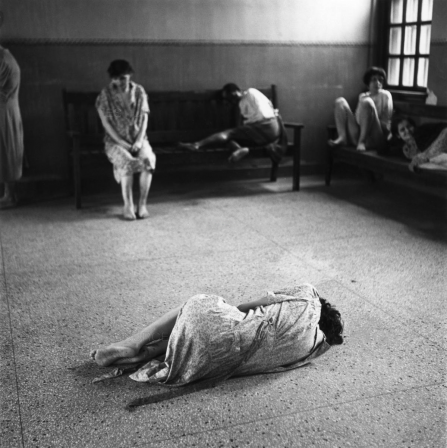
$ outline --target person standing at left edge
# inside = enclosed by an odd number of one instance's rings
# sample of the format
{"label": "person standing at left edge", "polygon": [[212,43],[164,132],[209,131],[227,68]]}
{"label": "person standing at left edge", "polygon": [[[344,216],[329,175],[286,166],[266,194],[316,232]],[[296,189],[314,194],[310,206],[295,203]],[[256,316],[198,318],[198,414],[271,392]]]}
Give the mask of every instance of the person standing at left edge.
{"label": "person standing at left edge", "polygon": [[[17,205],[16,186],[16,181],[22,177],[22,165],[24,148],[23,141],[23,131],[22,122],[18,99],[20,83],[20,69],[18,64],[15,59],[9,51],[0,45],[0,184],[4,184],[4,195],[0,199],[0,209],[10,208]],[[0,10],[0,29],[3,22],[3,14]]]}

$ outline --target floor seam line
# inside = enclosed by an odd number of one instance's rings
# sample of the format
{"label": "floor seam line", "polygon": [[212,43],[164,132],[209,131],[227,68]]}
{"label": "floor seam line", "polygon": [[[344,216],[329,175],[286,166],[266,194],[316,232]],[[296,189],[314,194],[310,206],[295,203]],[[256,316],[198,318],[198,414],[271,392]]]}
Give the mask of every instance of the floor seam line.
{"label": "floor seam line", "polygon": [[12,330],[11,309],[9,301],[8,286],[6,276],[6,269],[4,255],[2,236],[0,231],[0,247],[2,274],[4,280],[5,290],[5,299],[7,307],[9,327],[9,332],[11,344],[12,354],[12,359],[14,367],[14,373],[16,386],[17,400],[17,405],[19,417],[19,422],[20,426],[22,447],[25,447],[24,438],[24,433],[20,400],[20,390],[18,381],[17,366],[15,352],[14,342]]}

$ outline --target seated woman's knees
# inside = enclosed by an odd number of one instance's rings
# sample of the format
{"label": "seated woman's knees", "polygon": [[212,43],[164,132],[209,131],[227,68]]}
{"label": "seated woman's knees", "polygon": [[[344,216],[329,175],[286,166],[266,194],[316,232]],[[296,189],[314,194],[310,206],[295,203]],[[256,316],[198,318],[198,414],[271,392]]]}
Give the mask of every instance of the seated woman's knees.
{"label": "seated woman's knees", "polygon": [[219,135],[219,139],[223,142],[227,142],[229,140],[229,136],[228,132],[224,131],[217,134]]}
{"label": "seated woman's knees", "polygon": [[349,105],[348,104],[345,98],[341,97],[340,97],[336,99],[334,103],[335,107],[343,107],[347,105]]}
{"label": "seated woman's knees", "polygon": [[375,109],[376,107],[374,101],[369,97],[365,97],[360,100],[359,105],[361,107],[369,109]]}

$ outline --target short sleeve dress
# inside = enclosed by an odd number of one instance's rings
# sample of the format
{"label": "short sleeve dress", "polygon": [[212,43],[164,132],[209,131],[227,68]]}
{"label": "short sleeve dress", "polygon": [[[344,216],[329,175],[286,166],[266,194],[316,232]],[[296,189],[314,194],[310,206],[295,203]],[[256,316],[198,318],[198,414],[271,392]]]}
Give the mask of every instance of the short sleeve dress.
{"label": "short sleeve dress", "polygon": [[[143,123],[144,116],[149,114],[149,106],[147,96],[143,87],[131,81],[130,86],[130,93],[131,99],[129,107],[124,103],[118,94],[117,88],[111,83],[105,88],[101,92],[96,101],[96,108],[102,111],[109,123],[118,135],[125,141],[132,145],[137,137]],[[123,176],[128,176],[134,173],[145,171],[151,172],[155,171],[156,157],[147,139],[147,136],[144,137],[142,148],[135,154],[131,154],[129,151],[118,144],[106,132],[104,137],[105,151],[107,156],[114,167],[114,172],[115,178],[119,184]]]}
{"label": "short sleeve dress", "polygon": [[299,367],[327,351],[330,347],[318,325],[321,309],[318,293],[312,285],[306,284],[269,294],[270,305],[258,307],[246,313],[241,312],[237,307],[227,304],[222,297],[210,295],[197,295],[188,300],[182,308],[170,337],[164,361],[152,360],[129,377],[141,382],[157,382],[169,386],[182,386],[201,379],[223,379],[234,376],[273,372]]}
{"label": "short sleeve dress", "polygon": [[15,59],[9,51],[0,46],[0,183],[9,182],[13,182],[21,178],[22,174],[22,164],[24,148],[23,139],[23,131],[22,122],[18,99],[20,83],[20,69]]}

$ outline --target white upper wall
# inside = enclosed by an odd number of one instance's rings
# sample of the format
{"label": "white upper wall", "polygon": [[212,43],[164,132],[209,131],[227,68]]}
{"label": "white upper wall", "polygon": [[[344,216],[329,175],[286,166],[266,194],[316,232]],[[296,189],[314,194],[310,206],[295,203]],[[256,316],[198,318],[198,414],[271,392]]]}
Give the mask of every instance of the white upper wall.
{"label": "white upper wall", "polygon": [[5,23],[2,32],[2,39],[44,38],[63,39],[128,39],[212,41],[284,41],[307,42],[369,42],[369,24],[372,0],[4,0]]}

